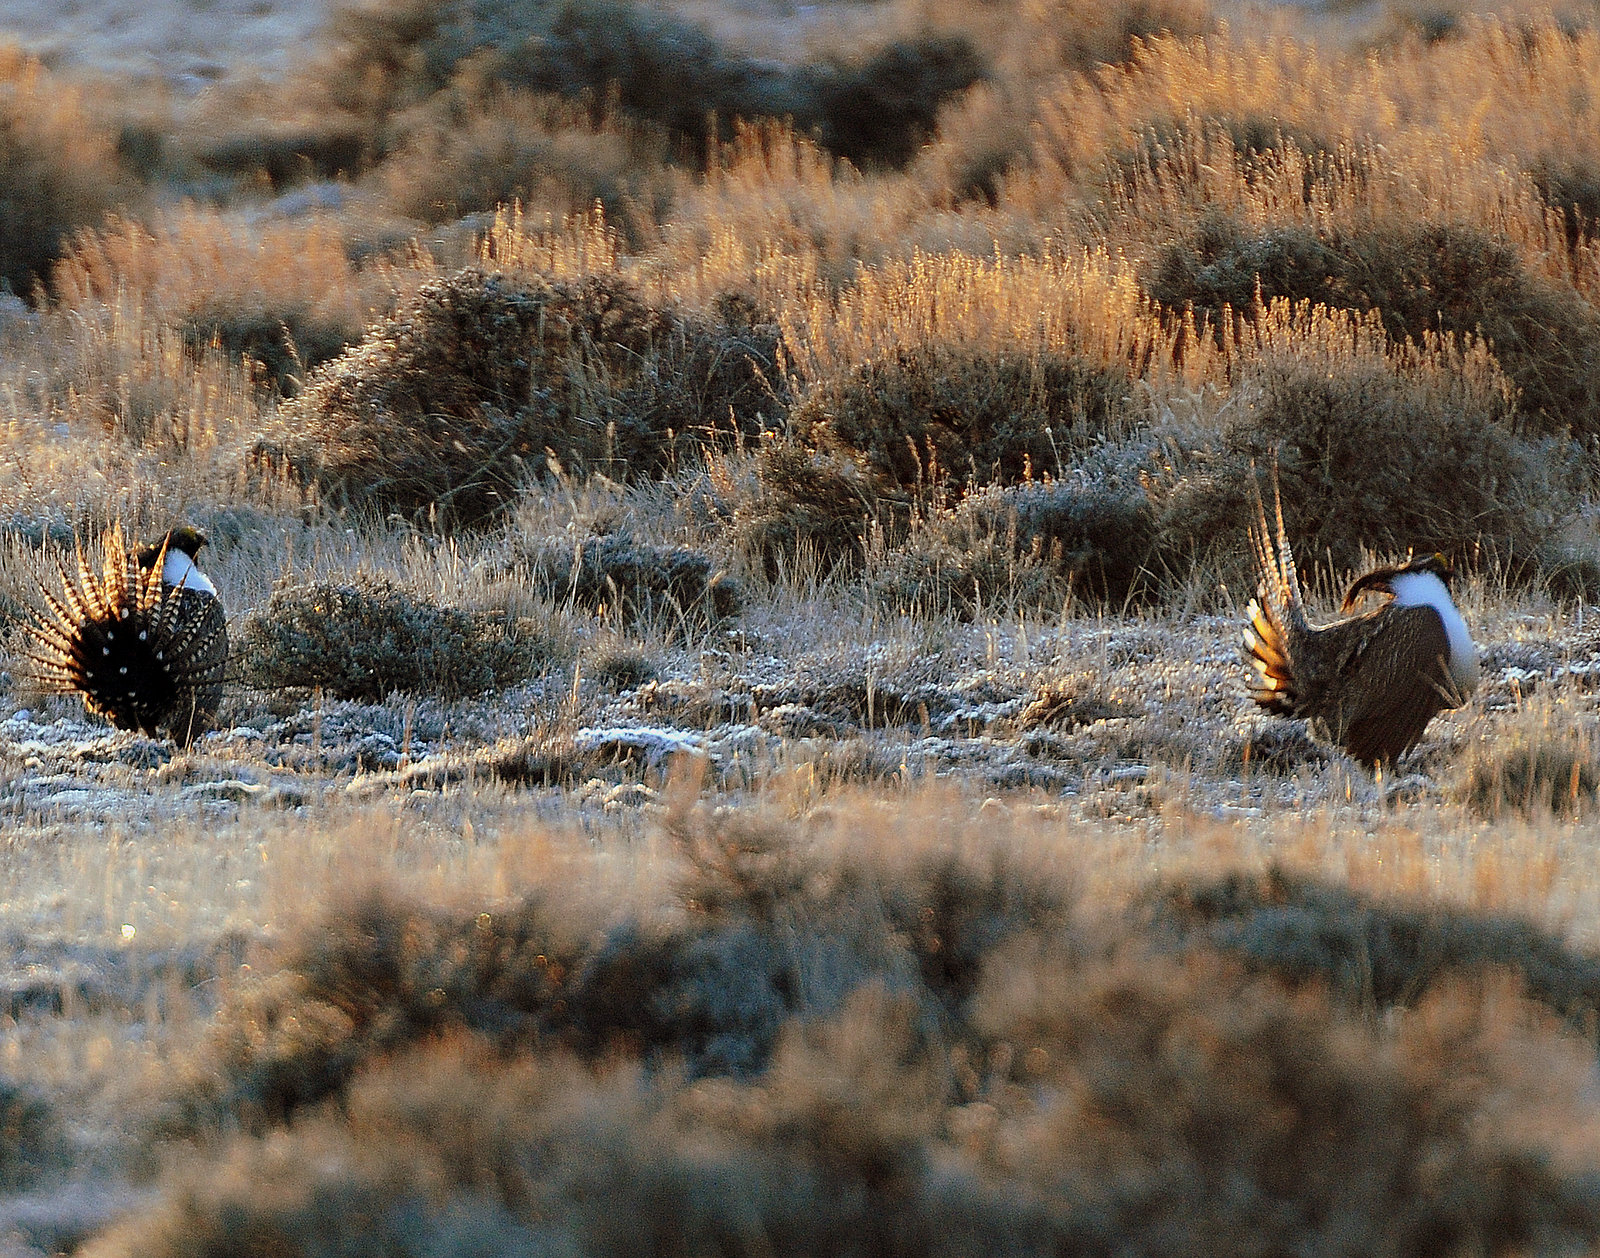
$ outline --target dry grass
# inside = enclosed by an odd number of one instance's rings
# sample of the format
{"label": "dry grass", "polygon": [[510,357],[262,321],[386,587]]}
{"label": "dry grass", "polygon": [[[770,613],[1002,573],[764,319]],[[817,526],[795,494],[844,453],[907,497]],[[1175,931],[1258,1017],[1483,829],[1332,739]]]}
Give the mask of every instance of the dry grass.
{"label": "dry grass", "polygon": [[[1600,1003],[1593,612],[1576,598],[1600,564],[1597,32],[1577,18],[1395,15],[1426,36],[1380,42],[1333,16],[1281,15],[1261,32],[1199,4],[818,4],[772,20],[717,1],[344,5],[292,74],[155,99],[0,57],[1,277],[48,281],[35,306],[0,301],[0,602],[45,554],[116,520],[140,536],[191,518],[243,650],[215,732],[186,750],[105,730],[1,677],[0,1231],[37,1251],[115,1254],[402,1252],[1578,1253],[1600,1245],[1594,1018]],[[1411,549],[1449,551],[1484,666],[1480,690],[1379,781],[1291,724],[1250,711],[1236,660],[1250,478],[1274,463],[1316,616],[1327,614],[1348,568]]]}
{"label": "dry grass", "polygon": [[81,91],[55,80],[44,67],[11,45],[0,48],[0,170],[4,175],[0,206],[0,279],[11,292],[30,297],[36,285],[47,280],[51,265],[63,250],[65,240],[82,227],[93,226],[126,195],[116,159],[114,135],[86,106]]}

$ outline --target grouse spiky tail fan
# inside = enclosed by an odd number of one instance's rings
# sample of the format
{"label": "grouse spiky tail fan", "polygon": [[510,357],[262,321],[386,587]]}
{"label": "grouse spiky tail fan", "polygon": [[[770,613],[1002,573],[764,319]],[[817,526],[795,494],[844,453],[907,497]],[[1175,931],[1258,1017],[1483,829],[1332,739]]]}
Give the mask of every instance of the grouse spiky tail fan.
{"label": "grouse spiky tail fan", "polygon": [[1274,470],[1273,485],[1277,529],[1275,546],[1258,485],[1252,480],[1257,515],[1249,531],[1259,573],[1258,595],[1247,605],[1244,647],[1253,674],[1249,681],[1250,697],[1265,709],[1279,715],[1294,715],[1299,702],[1291,660],[1291,633],[1299,637],[1309,629],[1292,554],[1285,531],[1279,487]]}
{"label": "grouse spiky tail fan", "polygon": [[57,562],[54,584],[41,573],[37,585],[39,604],[26,609],[21,618],[20,671],[43,692],[80,694],[89,710],[104,716],[119,728],[168,734],[182,746],[209,727],[219,702],[228,656],[226,621],[217,598],[163,581],[170,540],[159,543],[151,563],[142,565],[138,552],[128,547],[119,525],[105,533],[98,570],[78,547],[75,573]]}
{"label": "grouse spiky tail fan", "polygon": [[1248,606],[1242,642],[1251,699],[1275,715],[1306,718],[1313,732],[1369,765],[1392,762],[1419,741],[1430,719],[1443,709],[1459,706],[1478,682],[1478,659],[1467,628],[1449,595],[1450,565],[1438,554],[1366,573],[1348,587],[1342,610],[1351,614],[1369,592],[1389,596],[1379,607],[1317,627],[1308,621],[1285,526],[1275,470],[1276,537],[1270,530],[1258,486],[1251,540],[1259,572],[1257,596]]}

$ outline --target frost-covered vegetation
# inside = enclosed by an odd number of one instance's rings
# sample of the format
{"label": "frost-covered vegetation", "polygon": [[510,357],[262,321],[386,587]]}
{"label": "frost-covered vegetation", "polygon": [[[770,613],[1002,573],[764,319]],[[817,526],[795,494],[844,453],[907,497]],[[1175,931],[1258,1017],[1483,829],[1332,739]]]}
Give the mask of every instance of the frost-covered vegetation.
{"label": "frost-covered vegetation", "polygon": [[[385,1253],[1590,1253],[1600,1248],[1600,1115],[1594,1111],[1600,936],[1594,821],[1600,796],[1600,461],[1600,22],[1593,8],[1250,13],[1191,0],[944,5],[878,0],[787,9],[621,0],[413,0],[331,6],[290,58],[259,56],[259,4],[203,77],[171,34],[137,74],[63,18],[0,55],[0,607],[36,597],[37,574],[115,521],[142,537],[184,519],[202,528],[236,643],[220,728],[187,750],[111,730],[6,673],[1,711],[0,1232],[19,1251],[137,1255]],[[1483,686],[1381,778],[1248,704],[1236,659],[1253,477],[1272,464],[1307,581],[1324,612],[1352,568],[1409,550],[1446,552],[1483,659]]]}

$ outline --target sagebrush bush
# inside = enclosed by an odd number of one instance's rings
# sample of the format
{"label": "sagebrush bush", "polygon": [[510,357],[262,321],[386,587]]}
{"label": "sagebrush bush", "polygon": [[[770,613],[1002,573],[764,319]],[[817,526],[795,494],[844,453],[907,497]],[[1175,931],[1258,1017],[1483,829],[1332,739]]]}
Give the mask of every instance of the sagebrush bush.
{"label": "sagebrush bush", "polygon": [[609,608],[625,619],[656,621],[669,627],[681,621],[714,623],[737,614],[744,600],[739,581],[719,570],[708,555],[688,547],[657,545],[639,540],[624,530],[583,537],[562,536],[519,540],[514,564],[537,592],[557,602],[570,601],[589,610]]}
{"label": "sagebrush bush", "polygon": [[1532,816],[1548,813],[1576,819],[1591,814],[1600,802],[1600,756],[1591,727],[1547,703],[1536,702],[1474,741],[1465,758],[1455,789],[1474,813],[1492,819],[1512,812]]}
{"label": "sagebrush bush", "polygon": [[1519,393],[1518,407],[1531,431],[1588,434],[1600,431],[1600,375],[1592,367],[1600,353],[1600,314],[1574,288],[1532,274],[1514,246],[1470,225],[1450,223],[1394,224],[1317,230],[1299,223],[1252,231],[1224,212],[1206,216],[1190,235],[1168,245],[1155,262],[1148,290],[1167,309],[1182,312],[1188,305],[1217,322],[1223,305],[1249,318],[1255,309],[1257,282],[1264,304],[1283,297],[1361,313],[1376,309],[1391,338],[1422,344],[1430,332],[1483,337]]}
{"label": "sagebrush bush", "polygon": [[801,84],[814,104],[794,116],[799,127],[815,126],[822,145],[860,167],[905,165],[933,131],[941,105],[983,78],[984,68],[975,49],[963,36],[926,34],[919,37],[894,41],[857,64],[837,63],[814,68]]}
{"label": "sagebrush bush", "polygon": [[594,117],[589,106],[525,92],[497,91],[481,102],[448,94],[400,121],[402,136],[374,176],[391,207],[409,217],[436,224],[516,201],[532,213],[587,214],[598,202],[610,222],[621,224],[642,210],[646,224],[653,224],[669,192],[666,171],[669,145],[663,136],[623,117]]}
{"label": "sagebrush bush", "polygon": [[853,457],[840,451],[813,451],[795,440],[764,441],[755,461],[752,486],[725,504],[736,546],[758,567],[774,578],[782,570],[813,562],[824,574],[841,565],[849,569],[861,564],[875,526],[896,532],[906,515],[906,505]]}
{"label": "sagebrush bush", "polygon": [[1460,986],[1432,995],[1391,1039],[1342,1015],[1325,1000],[1203,957],[1182,961],[1131,953],[1079,961],[1041,947],[1036,937],[1000,951],[979,979],[973,1038],[941,1034],[891,980],[864,987],[826,1018],[787,1020],[759,1077],[700,1079],[588,1063],[555,1050],[492,1053],[461,1037],[373,1062],[340,1099],[266,1139],[238,1134],[204,1158],[175,1164],[149,1201],[91,1247],[96,1258],[208,1254],[247,1237],[265,1253],[305,1256],[354,1245],[428,1253],[520,1253],[542,1247],[602,1256],[678,1246],[719,1249],[732,1237],[779,1256],[854,1251],[893,1256],[1137,1252],[1168,1258],[1203,1252],[1351,1252],[1419,1258],[1453,1248],[1490,1255],[1581,1250],[1600,1230],[1582,1159],[1551,1147],[1590,1149],[1579,1133],[1593,1111],[1583,1058],[1503,991]]}
{"label": "sagebrush bush", "polygon": [[285,125],[271,121],[225,129],[218,135],[181,137],[178,145],[164,146],[163,158],[172,163],[189,162],[200,170],[251,187],[264,183],[277,192],[314,179],[330,180],[358,175],[372,159],[375,139],[370,129],[343,115],[335,114],[307,125]]}
{"label": "sagebrush bush", "polygon": [[262,688],[322,688],[336,698],[378,703],[392,692],[458,697],[500,688],[537,674],[549,659],[549,640],[507,615],[439,605],[383,576],[360,572],[346,581],[298,582],[288,578],[275,587],[265,607],[250,616],[244,628],[240,650],[247,682]]}
{"label": "sagebrush bush", "polygon": [[818,382],[794,407],[790,424],[798,437],[821,447],[860,455],[875,474],[898,488],[947,488],[953,491],[995,483],[1014,484],[1032,474],[1062,475],[1075,451],[1116,430],[1128,416],[1126,375],[1072,355],[970,352],[938,345],[902,349],[883,359],[861,363],[839,378]]}
{"label": "sagebrush bush", "polygon": [[[960,1014],[972,996],[989,952],[1030,929],[1067,929],[1074,896],[1069,882],[1010,853],[931,840],[911,852],[865,851],[827,856],[789,827],[731,817],[684,822],[674,835],[684,862],[675,894],[686,915],[670,924],[630,916],[608,921],[562,914],[536,895],[455,915],[372,890],[340,902],[306,926],[225,1007],[163,1120],[184,1128],[239,1121],[258,1128],[280,1122],[294,1111],[345,1089],[352,1078],[388,1052],[447,1031],[470,1034],[502,1047],[558,1043],[595,1058],[623,1051],[655,1063],[675,1058],[697,1074],[752,1074],[765,1070],[788,1018],[830,1016],[858,989],[891,974],[930,1022]],[[534,739],[467,763],[415,768],[408,781],[459,781],[470,774],[515,783],[518,764],[538,760],[541,771],[525,780],[553,780],[550,739]]]}
{"label": "sagebrush bush", "polygon": [[873,574],[877,595],[896,608],[970,617],[992,607],[1056,607],[1069,598],[1118,609],[1134,600],[1155,595],[1160,589],[1157,510],[1141,486],[1079,480],[1038,482],[1002,489],[988,488],[926,518],[899,550],[889,553]]}
{"label": "sagebrush bush", "polygon": [[1184,944],[1221,950],[1292,983],[1325,983],[1341,1000],[1370,1013],[1414,1004],[1436,987],[1493,969],[1513,971],[1531,996],[1576,1026],[1592,1028],[1600,1002],[1600,958],[1576,950],[1524,918],[1370,897],[1337,883],[1274,868],[1260,874],[1235,874],[1160,887],[1146,903],[1153,929],[1174,931]]}
{"label": "sagebrush bush", "polygon": [[909,160],[932,129],[941,103],[978,81],[985,68],[970,42],[961,35],[930,32],[872,44],[864,54],[823,56],[801,64],[753,56],[725,46],[711,31],[686,16],[627,0],[566,0],[541,6],[457,1],[441,5],[406,4],[393,11],[346,7],[333,24],[332,100],[342,108],[379,124],[396,110],[425,101],[448,86],[477,93],[502,86],[586,102],[593,109],[610,99],[626,114],[660,129],[699,162],[714,150],[712,123],[791,117],[801,131],[815,130],[834,152],[862,165],[898,166]]}
{"label": "sagebrush bush", "polygon": [[[1554,1125],[1565,1121],[1535,1098],[1539,1068],[1498,1056],[1492,1074],[1458,1091],[1497,1034],[1481,1020],[1515,1016],[1515,997],[1463,983],[1434,992],[1392,1041],[1363,1035],[1311,993],[1289,994],[1275,981],[1248,977],[1208,956],[1176,962],[1136,954],[1074,968],[1022,955],[1005,970],[992,969],[979,1005],[978,1024],[1013,1048],[1024,1081],[1061,1097],[999,1133],[1023,1184],[1069,1206],[1057,1224],[1063,1248],[1099,1254],[1321,1250],[1418,1256],[1454,1246],[1510,1255],[1522,1244],[1558,1245],[1595,1229],[1596,1209],[1579,1182],[1516,1136],[1485,1141],[1480,1121],[1506,1096],[1520,1091]],[[1547,1026],[1530,1034],[1527,1050],[1556,1038]],[[1420,1160],[1436,1156],[1431,1175],[1418,1175]],[[1570,1064],[1582,1057],[1568,1044],[1558,1052]]]}
{"label": "sagebrush bush", "polygon": [[1269,354],[1250,369],[1239,387],[1237,405],[1223,426],[1220,447],[1179,472],[1175,482],[1159,492],[1162,548],[1171,557],[1198,553],[1242,537],[1254,510],[1252,478],[1261,484],[1275,460],[1291,542],[1305,564],[1328,563],[1337,574],[1362,564],[1364,551],[1394,553],[1440,551],[1469,566],[1494,565],[1515,578],[1534,576],[1549,559],[1555,525],[1572,509],[1572,488],[1555,450],[1520,438],[1490,377],[1478,383],[1458,369],[1439,365],[1415,368],[1355,357],[1324,361],[1314,354]]}
{"label": "sagebrush bush", "polygon": [[52,264],[78,229],[95,225],[117,204],[120,179],[113,134],[87,110],[80,93],[57,80],[37,62],[11,46],[0,45],[0,281],[20,296],[30,296],[36,284],[48,280]]}
{"label": "sagebrush bush", "polygon": [[544,471],[551,456],[569,469],[650,475],[666,470],[678,457],[757,433],[777,408],[776,331],[736,303],[723,303],[717,326],[646,303],[627,282],[602,274],[567,283],[471,268],[427,285],[357,346],[313,375],[304,393],[284,408],[281,443],[264,447],[267,458],[284,458],[337,500],[462,524],[481,523],[511,507],[523,483]]}

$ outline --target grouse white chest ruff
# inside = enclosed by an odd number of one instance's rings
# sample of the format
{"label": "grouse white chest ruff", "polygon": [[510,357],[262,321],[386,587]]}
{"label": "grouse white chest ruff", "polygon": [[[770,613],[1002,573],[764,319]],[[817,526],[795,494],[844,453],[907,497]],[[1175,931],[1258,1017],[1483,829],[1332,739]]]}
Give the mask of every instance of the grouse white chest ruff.
{"label": "grouse white chest ruff", "polygon": [[1463,695],[1471,693],[1477,686],[1480,674],[1477,651],[1463,618],[1451,599],[1448,589],[1439,576],[1430,571],[1402,572],[1396,573],[1389,581],[1394,593],[1393,606],[1431,606],[1438,612],[1449,642],[1448,666],[1452,679]]}
{"label": "grouse white chest ruff", "polygon": [[162,580],[164,584],[205,594],[214,598],[219,596],[215,586],[200,570],[191,557],[180,550],[169,549],[163,565]]}
{"label": "grouse white chest ruff", "polygon": [[1478,656],[1464,621],[1448,594],[1449,565],[1438,555],[1363,574],[1346,592],[1343,609],[1352,613],[1368,592],[1388,596],[1379,607],[1318,627],[1307,618],[1278,500],[1275,542],[1258,494],[1256,523],[1251,532],[1260,575],[1257,598],[1249,604],[1243,645],[1251,698],[1270,713],[1306,719],[1314,732],[1370,766],[1392,762],[1419,741],[1430,719],[1441,710],[1459,706],[1478,683]]}

